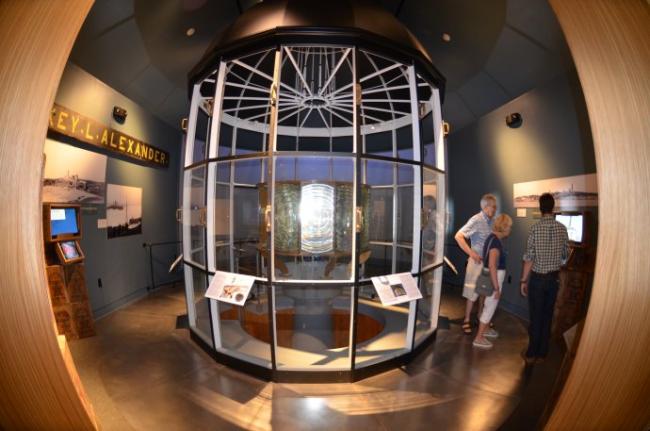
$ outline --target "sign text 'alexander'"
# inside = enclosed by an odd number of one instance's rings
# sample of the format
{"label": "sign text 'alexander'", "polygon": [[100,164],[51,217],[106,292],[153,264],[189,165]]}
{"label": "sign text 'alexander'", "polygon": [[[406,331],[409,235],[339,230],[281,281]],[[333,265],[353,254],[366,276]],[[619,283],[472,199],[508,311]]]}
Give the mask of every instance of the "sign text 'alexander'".
{"label": "sign text 'alexander'", "polygon": [[49,120],[49,129],[56,132],[95,146],[101,147],[145,163],[161,167],[169,167],[169,153],[102,124],[57,104],[54,103]]}

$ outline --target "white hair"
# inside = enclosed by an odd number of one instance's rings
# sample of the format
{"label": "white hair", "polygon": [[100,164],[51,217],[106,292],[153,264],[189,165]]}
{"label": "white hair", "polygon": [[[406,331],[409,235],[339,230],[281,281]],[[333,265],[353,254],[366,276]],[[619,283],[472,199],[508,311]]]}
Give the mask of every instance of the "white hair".
{"label": "white hair", "polygon": [[487,206],[490,201],[494,203],[496,206],[497,199],[495,198],[497,197],[492,194],[488,193],[488,194],[483,195],[481,199],[480,204],[481,209],[483,209]]}

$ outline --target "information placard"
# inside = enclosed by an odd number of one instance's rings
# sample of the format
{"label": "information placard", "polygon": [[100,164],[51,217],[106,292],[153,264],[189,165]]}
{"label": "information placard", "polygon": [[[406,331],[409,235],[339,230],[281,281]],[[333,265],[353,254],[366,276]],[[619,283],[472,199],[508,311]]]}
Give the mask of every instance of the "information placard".
{"label": "information placard", "polygon": [[204,296],[213,299],[234,305],[243,306],[255,281],[255,277],[233,273],[217,271],[214,276]]}
{"label": "information placard", "polygon": [[415,278],[409,273],[399,273],[371,278],[376,291],[383,305],[394,305],[423,298],[419,290]]}

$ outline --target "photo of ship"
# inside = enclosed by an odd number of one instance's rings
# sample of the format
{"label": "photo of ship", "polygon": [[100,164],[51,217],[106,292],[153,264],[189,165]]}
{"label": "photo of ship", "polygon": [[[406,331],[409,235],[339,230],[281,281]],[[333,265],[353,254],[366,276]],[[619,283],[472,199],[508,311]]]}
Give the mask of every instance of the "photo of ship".
{"label": "photo of ship", "polygon": [[539,204],[539,197],[544,193],[549,193],[553,195],[556,208],[569,209],[581,207],[589,207],[598,206],[598,190],[596,173],[585,175],[557,178],[513,184],[513,200],[515,208],[538,208]]}
{"label": "photo of ship", "polygon": [[42,189],[44,202],[59,203],[103,204],[106,190],[105,176],[107,157],[103,155],[77,148],[73,146],[47,139],[44,147],[45,161]]}
{"label": "photo of ship", "polygon": [[106,217],[107,221],[107,231],[108,239],[125,236],[142,234],[142,189],[140,188],[108,184],[107,195]]}

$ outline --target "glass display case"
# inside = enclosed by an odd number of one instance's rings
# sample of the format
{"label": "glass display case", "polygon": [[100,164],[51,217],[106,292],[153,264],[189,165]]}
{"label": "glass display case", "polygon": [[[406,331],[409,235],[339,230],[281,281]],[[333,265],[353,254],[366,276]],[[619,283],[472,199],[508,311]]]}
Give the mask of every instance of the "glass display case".
{"label": "glass display case", "polygon": [[[439,308],[446,209],[445,147],[438,88],[416,64],[353,45],[285,44],[219,59],[212,71],[193,83],[185,153],[182,219],[188,313],[192,336],[219,360],[258,375],[278,380],[349,380],[405,362],[435,334]],[[203,297],[216,270],[253,276],[256,280],[243,307]],[[370,278],[409,272],[417,281],[423,299],[394,306],[381,305]]]}

